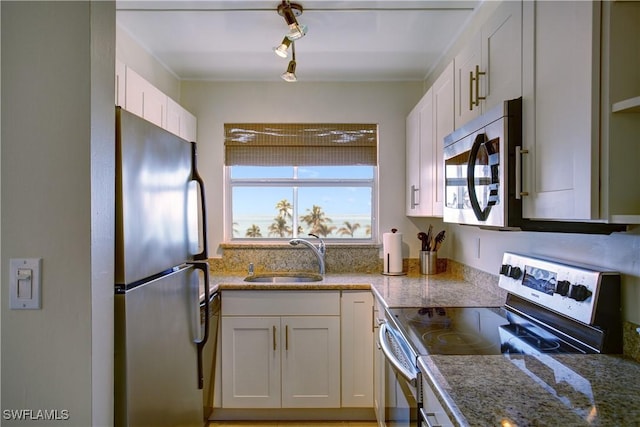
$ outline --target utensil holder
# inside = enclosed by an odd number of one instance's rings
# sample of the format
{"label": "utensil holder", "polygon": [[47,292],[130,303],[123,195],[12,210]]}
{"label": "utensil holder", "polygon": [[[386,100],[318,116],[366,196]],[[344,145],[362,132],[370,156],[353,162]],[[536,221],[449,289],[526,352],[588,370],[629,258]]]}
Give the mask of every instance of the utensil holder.
{"label": "utensil holder", "polygon": [[420,270],[421,274],[427,275],[436,274],[437,272],[437,251],[420,251]]}

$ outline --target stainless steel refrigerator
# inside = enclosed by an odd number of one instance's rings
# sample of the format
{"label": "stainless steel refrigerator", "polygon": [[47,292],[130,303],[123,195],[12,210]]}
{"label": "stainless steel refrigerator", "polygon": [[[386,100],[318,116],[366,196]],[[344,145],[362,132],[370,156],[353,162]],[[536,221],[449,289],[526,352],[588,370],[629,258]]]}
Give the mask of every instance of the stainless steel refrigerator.
{"label": "stainless steel refrigerator", "polygon": [[[203,426],[202,385],[202,350],[209,332],[201,326],[200,289],[204,288],[204,301],[208,301],[209,294],[204,207],[204,189],[196,168],[196,144],[182,139],[116,106],[116,203],[115,334],[115,426]],[[203,319],[210,317],[205,311]]]}

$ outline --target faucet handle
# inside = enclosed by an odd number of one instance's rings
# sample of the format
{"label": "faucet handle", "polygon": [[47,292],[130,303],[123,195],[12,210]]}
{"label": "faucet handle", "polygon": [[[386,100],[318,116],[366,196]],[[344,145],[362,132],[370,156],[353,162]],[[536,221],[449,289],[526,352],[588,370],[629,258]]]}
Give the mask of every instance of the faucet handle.
{"label": "faucet handle", "polygon": [[309,233],[309,236],[312,236],[320,240],[319,247],[319,249],[320,253],[324,255],[326,251],[326,247],[325,243],[323,239],[317,235],[312,233]]}

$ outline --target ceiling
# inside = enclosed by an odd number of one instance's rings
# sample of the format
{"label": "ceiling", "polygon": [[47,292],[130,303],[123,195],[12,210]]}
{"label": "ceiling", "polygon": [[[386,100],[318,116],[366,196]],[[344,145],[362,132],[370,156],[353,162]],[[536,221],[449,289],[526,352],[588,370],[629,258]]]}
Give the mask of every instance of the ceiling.
{"label": "ceiling", "polygon": [[[308,34],[295,43],[298,81],[392,81],[423,80],[434,66],[470,16],[480,0],[469,1],[455,0],[444,1],[426,0],[415,1],[395,0],[373,1],[362,0],[342,1],[320,0],[297,1],[304,8],[298,23],[308,25]],[[117,24],[180,79],[222,81],[280,81],[280,76],[287,68],[288,60],[275,55],[271,49],[281,42],[288,29],[284,19],[276,12],[281,0],[172,1],[140,0],[117,1]]]}

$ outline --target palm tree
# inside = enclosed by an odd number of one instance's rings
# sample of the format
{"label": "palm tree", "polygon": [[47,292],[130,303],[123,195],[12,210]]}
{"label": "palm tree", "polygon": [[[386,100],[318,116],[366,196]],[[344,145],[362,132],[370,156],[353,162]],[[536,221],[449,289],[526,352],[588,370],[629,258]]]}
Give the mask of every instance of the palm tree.
{"label": "palm tree", "polygon": [[322,223],[324,224],[319,224],[314,227],[311,232],[311,233],[322,236],[322,237],[326,237],[334,231],[337,227],[335,226],[327,226],[329,225]]}
{"label": "palm tree", "polygon": [[283,237],[292,235],[292,231],[291,227],[287,225],[286,219],[280,215],[274,218],[274,222],[269,226],[269,236],[274,236]]}
{"label": "palm tree", "polygon": [[262,237],[261,231],[259,226],[252,224],[252,226],[247,229],[245,236],[248,237],[256,238],[258,237]]}
{"label": "palm tree", "polygon": [[345,221],[342,226],[338,231],[339,234],[343,236],[347,236],[354,237],[354,234],[357,229],[360,228],[360,224],[358,223],[351,224],[349,221]]}
{"label": "palm tree", "polygon": [[333,227],[330,231],[326,224],[332,222],[332,220],[326,216],[321,207],[314,204],[311,209],[307,209],[307,214],[300,217],[301,221],[307,224],[310,229],[310,233],[318,234],[322,234],[322,231],[326,231],[329,230],[327,234],[331,233],[332,229],[336,229]]}
{"label": "palm tree", "polygon": [[287,199],[283,199],[276,204],[276,208],[278,211],[278,215],[286,219],[292,219],[292,213],[293,209],[291,204]]}
{"label": "palm tree", "polygon": [[233,222],[232,227],[232,235],[235,236],[238,234],[238,231],[236,227],[238,224],[237,222]]}
{"label": "palm tree", "polygon": [[365,227],[365,234],[368,236],[370,236],[372,231],[371,228],[371,224],[370,224]]}

